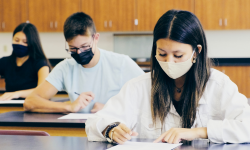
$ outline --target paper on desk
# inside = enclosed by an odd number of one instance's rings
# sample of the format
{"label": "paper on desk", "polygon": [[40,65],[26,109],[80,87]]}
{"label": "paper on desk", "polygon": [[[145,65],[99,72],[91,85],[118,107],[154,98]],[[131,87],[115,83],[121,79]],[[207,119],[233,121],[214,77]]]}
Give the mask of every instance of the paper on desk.
{"label": "paper on desk", "polygon": [[128,141],[126,142],[122,145],[118,145],[110,148],[107,150],[171,150],[181,145],[181,143],[179,144],[160,143],[156,143],[140,142],[130,142]]}
{"label": "paper on desk", "polygon": [[70,114],[63,116],[57,119],[87,119],[94,114],[90,114],[78,113],[70,113]]}
{"label": "paper on desk", "polygon": [[0,104],[23,104],[24,102],[24,100],[8,100],[4,101],[0,101]]}

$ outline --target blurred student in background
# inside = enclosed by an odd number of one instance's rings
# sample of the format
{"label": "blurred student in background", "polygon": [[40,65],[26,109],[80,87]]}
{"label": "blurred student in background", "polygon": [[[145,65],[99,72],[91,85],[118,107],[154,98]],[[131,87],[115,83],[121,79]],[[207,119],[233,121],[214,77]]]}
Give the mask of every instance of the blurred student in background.
{"label": "blurred student in background", "polygon": [[50,64],[44,53],[39,37],[38,32],[36,28],[33,24],[29,23],[23,23],[16,27],[13,33],[13,37],[12,41],[13,53],[9,56],[0,58],[0,76],[5,79],[6,87],[6,91],[0,98],[0,100],[8,100],[21,98],[25,98],[40,84],[46,80],[44,79],[48,76],[50,69]]}

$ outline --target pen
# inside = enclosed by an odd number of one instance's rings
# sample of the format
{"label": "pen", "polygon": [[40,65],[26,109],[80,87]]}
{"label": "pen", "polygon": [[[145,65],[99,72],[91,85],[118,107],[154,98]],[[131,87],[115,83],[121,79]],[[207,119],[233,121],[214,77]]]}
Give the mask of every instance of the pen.
{"label": "pen", "polygon": [[137,124],[137,122],[131,130],[131,132],[133,132]]}
{"label": "pen", "polygon": [[80,95],[79,93],[74,92],[75,94]]}

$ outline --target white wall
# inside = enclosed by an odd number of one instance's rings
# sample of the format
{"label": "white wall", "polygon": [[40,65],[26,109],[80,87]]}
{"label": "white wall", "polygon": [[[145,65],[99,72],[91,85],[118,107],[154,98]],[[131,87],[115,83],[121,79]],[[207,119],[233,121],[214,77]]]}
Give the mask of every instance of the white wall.
{"label": "white wall", "polygon": [[[206,31],[206,33],[208,44],[208,53],[209,57],[218,58],[243,58],[250,57],[250,30],[228,30],[224,31]],[[63,33],[40,33],[40,37],[42,42],[43,47],[48,58],[63,58],[70,57],[70,55],[66,53],[65,48],[65,42],[64,38]],[[12,33],[0,33],[0,57],[10,55],[12,51]],[[114,32],[101,32],[100,40],[98,44],[99,47],[110,51],[114,51],[114,38],[113,36]],[[142,42],[137,44],[143,44]],[[151,46],[148,48],[151,49]]]}

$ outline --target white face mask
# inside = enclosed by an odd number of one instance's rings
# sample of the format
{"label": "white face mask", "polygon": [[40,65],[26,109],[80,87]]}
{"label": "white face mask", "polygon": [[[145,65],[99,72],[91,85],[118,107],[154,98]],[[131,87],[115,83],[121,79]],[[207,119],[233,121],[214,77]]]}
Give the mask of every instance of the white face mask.
{"label": "white face mask", "polygon": [[166,62],[160,61],[156,58],[159,63],[161,67],[168,76],[173,79],[176,79],[182,76],[189,71],[193,64],[191,60],[191,58],[192,58],[195,51],[193,51],[192,55],[187,61],[183,62],[176,63],[170,62]]}

